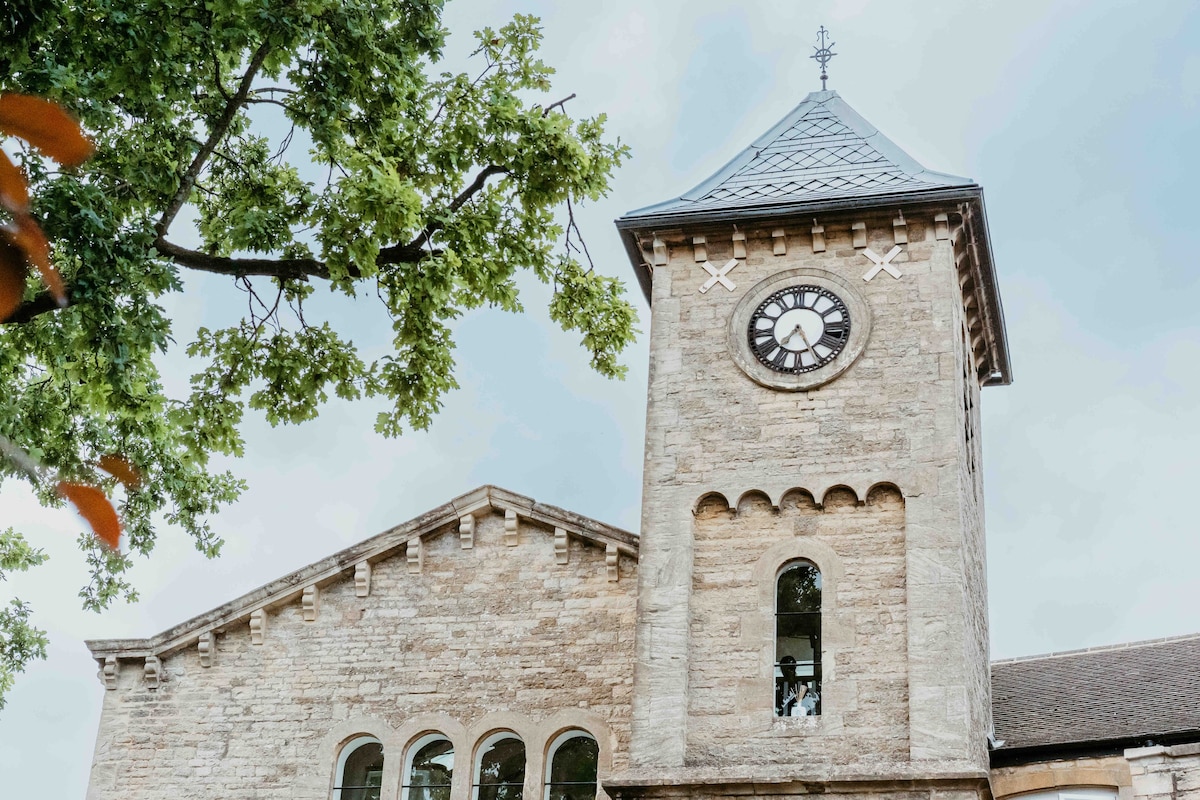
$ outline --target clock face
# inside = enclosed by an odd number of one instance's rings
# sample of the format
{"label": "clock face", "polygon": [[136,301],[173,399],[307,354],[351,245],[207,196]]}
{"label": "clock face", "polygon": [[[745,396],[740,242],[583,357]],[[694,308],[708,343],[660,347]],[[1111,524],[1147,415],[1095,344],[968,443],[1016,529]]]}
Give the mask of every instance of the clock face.
{"label": "clock face", "polygon": [[850,313],[845,302],[830,290],[822,286],[803,284],[786,287],[772,293],[758,305],[750,316],[747,333],[750,350],[761,364],[778,373],[797,375],[816,370],[836,359],[849,342],[851,326]]}

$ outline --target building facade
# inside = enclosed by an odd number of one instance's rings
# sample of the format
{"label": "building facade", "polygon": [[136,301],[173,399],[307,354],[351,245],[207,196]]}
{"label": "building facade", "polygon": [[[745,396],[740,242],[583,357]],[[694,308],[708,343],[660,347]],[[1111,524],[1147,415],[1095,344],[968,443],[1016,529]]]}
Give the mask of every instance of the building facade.
{"label": "building facade", "polygon": [[[710,179],[683,196],[625,215],[616,224],[651,309],[650,368],[641,532],[635,535],[495,487],[482,488],[148,640],[90,641],[106,691],[89,792],[90,798],[206,797],[483,800],[832,795],[859,798],[962,800],[1044,793],[1067,800],[1200,795],[1200,695],[1154,694],[1140,718],[1128,721],[1113,703],[1107,728],[1085,729],[1088,713],[1046,705],[1062,675],[1082,663],[1074,656],[989,665],[979,430],[980,388],[1009,383],[1011,372],[982,191],[973,181],[924,169],[832,92],[816,92]],[[1125,651],[1127,669],[1155,654],[1176,665],[1187,647],[1163,643]],[[1051,733],[1038,727],[1046,714],[1063,720]]]}

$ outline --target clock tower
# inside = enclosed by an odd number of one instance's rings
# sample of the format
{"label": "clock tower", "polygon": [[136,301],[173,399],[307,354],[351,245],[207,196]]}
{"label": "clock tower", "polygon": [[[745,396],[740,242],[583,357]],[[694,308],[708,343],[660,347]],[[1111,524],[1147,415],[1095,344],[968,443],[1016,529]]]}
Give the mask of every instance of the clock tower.
{"label": "clock tower", "polygon": [[813,92],[782,120],[703,184],[675,199],[629,213],[616,222],[652,312],[631,768],[606,785],[610,794],[632,797],[802,793],[987,796],[990,701],[978,402],[980,387],[1010,383],[1008,354],[981,188],[969,179],[928,171],[875,129],[833,91]]}

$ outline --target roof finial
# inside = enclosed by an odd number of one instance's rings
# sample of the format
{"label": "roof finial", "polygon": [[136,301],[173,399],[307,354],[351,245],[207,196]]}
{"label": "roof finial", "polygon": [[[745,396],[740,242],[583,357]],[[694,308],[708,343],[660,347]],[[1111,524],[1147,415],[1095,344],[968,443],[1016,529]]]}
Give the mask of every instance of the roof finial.
{"label": "roof finial", "polygon": [[826,81],[828,77],[826,64],[837,54],[831,50],[835,43],[833,42],[826,43],[826,37],[829,33],[822,25],[819,30],[818,34],[819,38],[819,47],[814,47],[815,54],[809,57],[819,62],[821,69],[821,73],[820,78],[822,82],[822,91],[826,91]]}

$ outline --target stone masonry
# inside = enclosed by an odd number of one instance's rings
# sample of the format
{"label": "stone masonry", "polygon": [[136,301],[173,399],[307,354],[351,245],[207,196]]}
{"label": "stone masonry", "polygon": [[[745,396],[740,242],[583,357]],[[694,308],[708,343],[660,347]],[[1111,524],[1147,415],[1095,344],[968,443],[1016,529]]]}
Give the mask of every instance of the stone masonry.
{"label": "stone masonry", "polygon": [[[407,744],[430,730],[447,734],[456,746],[460,797],[469,792],[471,750],[494,729],[514,730],[526,743],[529,759],[527,797],[540,797],[544,749],[557,733],[574,726],[592,733],[601,744],[602,774],[623,766],[628,753],[635,584],[628,538],[619,549],[572,534],[556,554],[554,529],[487,508],[475,512],[469,542],[456,515],[423,536],[415,572],[409,546],[379,558],[370,566],[369,595],[362,597],[364,570],[349,569],[266,610],[260,644],[253,643],[249,615],[240,614],[217,628],[206,657],[194,633],[185,647],[141,658],[131,655],[151,642],[92,643],[94,650],[116,652],[98,736],[88,798],[328,798],[339,745],[356,734],[373,734],[385,744],[384,798],[394,800],[399,789],[402,753]],[[609,574],[610,549],[619,574]]]}
{"label": "stone masonry", "polygon": [[[707,274],[698,267],[693,244],[702,236],[710,263],[724,264],[734,255],[734,225],[712,223],[653,235],[670,249],[667,263],[654,266],[633,759],[636,769],[741,763],[753,753],[769,752],[773,770],[814,779],[842,774],[877,774],[885,761],[890,775],[986,774],[989,716],[981,487],[978,475],[978,394],[950,225],[939,234],[938,216],[954,208],[904,208],[908,241],[894,262],[902,278],[882,273],[867,282],[863,244],[883,254],[893,246],[895,211],[822,215],[823,249],[814,242],[812,219],[739,226],[746,255],[729,274],[737,288],[697,291]],[[743,294],[774,274],[797,267],[832,273],[856,288],[870,307],[873,320],[869,341],[859,360],[836,380],[811,391],[787,392],[762,387],[740,372],[727,351],[729,320]],[[826,547],[830,557],[811,559],[823,570],[835,563],[852,584],[837,592],[825,632],[827,647],[854,644],[830,660],[823,715],[803,729],[771,716],[770,669],[760,607],[751,626],[732,618],[752,595],[748,585],[738,600],[728,596],[752,564],[774,553],[776,559],[759,579],[770,586],[788,551],[808,537]],[[863,503],[877,484],[895,487],[887,505],[895,519],[890,530],[873,538],[862,525],[862,511],[838,507]],[[801,531],[779,503],[795,488],[821,503],[819,535]],[[738,510],[734,516],[698,522],[692,515],[700,499],[717,492]],[[739,498],[750,492],[762,493],[761,523],[744,522]],[[868,718],[881,749],[865,746],[854,721]],[[722,681],[717,708],[698,700]],[[706,662],[723,657],[720,682]],[[873,596],[865,588],[872,579],[881,587]],[[721,608],[721,624],[705,624]],[[888,568],[871,577],[876,562]]]}

